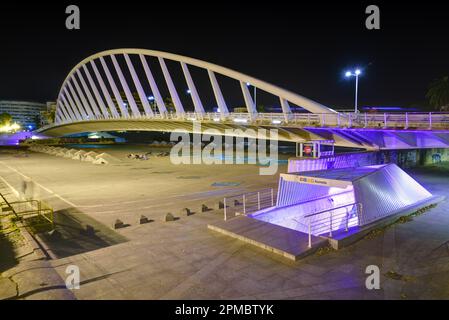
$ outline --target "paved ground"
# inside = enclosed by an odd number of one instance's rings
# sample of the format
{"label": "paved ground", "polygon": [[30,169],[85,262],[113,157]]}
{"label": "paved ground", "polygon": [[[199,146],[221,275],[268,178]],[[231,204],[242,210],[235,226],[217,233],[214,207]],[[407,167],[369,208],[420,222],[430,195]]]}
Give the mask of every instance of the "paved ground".
{"label": "paved ground", "polygon": [[[237,299],[253,298],[260,299],[449,299],[449,202],[445,201],[435,208],[407,223],[397,224],[375,236],[339,251],[316,254],[298,262],[291,262],[239,241],[208,230],[206,224],[223,218],[219,210],[203,213],[196,210],[203,201],[212,205],[225,194],[257,189],[276,184],[278,176],[266,177],[257,175],[257,166],[172,166],[165,158],[141,162],[127,161],[118,166],[102,167],[35,153],[26,159],[3,154],[0,159],[0,173],[14,188],[20,188],[21,175],[31,177],[36,184],[34,191],[81,226],[88,222],[96,227],[98,238],[90,243],[75,231],[64,246],[55,251],[61,258],[49,261],[61,278],[66,278],[66,267],[75,263],[81,270],[81,289],[73,291],[77,299],[218,299],[222,298]],[[447,186],[449,170],[426,170],[413,171],[414,176],[435,194],[449,194]],[[381,290],[370,290],[365,289],[365,267],[376,264],[381,270]],[[132,225],[116,232],[109,227],[117,217]],[[181,218],[173,222],[163,222],[161,218],[169,210]],[[241,182],[238,187],[211,187],[213,182]],[[178,213],[182,207],[190,207],[197,213],[186,218]],[[138,226],[136,222],[141,213],[156,221]],[[33,267],[19,272],[24,278],[34,274]],[[45,297],[46,285],[39,289],[39,298]],[[36,298],[32,291],[23,298]],[[17,270],[8,270],[9,277]]]}

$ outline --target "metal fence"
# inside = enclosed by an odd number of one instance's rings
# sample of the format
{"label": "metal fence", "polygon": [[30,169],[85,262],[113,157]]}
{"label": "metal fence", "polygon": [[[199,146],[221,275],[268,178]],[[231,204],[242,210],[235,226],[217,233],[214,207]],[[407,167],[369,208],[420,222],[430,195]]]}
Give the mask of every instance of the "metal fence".
{"label": "metal fence", "polygon": [[[29,200],[8,202],[2,194],[3,203],[2,204],[2,212],[9,212],[13,213],[16,217],[27,223],[32,220],[34,222],[28,223],[33,225],[40,224],[50,224],[54,227],[54,212],[52,207],[42,201],[36,200]],[[37,220],[35,219],[32,218],[37,218]]]}
{"label": "metal fence", "polygon": [[246,215],[264,209],[275,206],[276,191],[272,188],[231,196],[229,197],[225,197],[223,202],[224,208],[224,219],[225,221],[233,218],[239,215]]}

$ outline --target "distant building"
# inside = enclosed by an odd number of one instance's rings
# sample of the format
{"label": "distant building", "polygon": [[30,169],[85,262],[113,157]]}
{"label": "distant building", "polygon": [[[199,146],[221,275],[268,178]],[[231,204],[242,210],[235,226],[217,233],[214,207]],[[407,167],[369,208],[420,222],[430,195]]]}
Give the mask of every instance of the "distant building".
{"label": "distant building", "polygon": [[37,125],[39,125],[40,112],[47,109],[47,105],[42,103],[33,102],[17,101],[5,101],[1,100],[0,103],[0,113],[7,113],[11,115],[13,122],[18,123],[22,128],[27,129],[35,129]]}
{"label": "distant building", "polygon": [[56,110],[56,102],[47,102],[46,104],[46,108],[45,110],[41,110],[39,116],[39,127],[41,127],[54,123]]}

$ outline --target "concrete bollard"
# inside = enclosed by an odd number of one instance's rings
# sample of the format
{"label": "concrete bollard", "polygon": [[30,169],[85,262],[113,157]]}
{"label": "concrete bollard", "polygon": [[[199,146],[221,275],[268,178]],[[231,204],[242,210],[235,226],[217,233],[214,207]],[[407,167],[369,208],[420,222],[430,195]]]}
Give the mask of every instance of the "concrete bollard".
{"label": "concrete bollard", "polygon": [[149,223],[152,221],[150,220],[145,216],[143,215],[142,214],[139,220],[139,224],[144,224]]}
{"label": "concrete bollard", "polygon": [[[224,202],[223,201],[219,201],[218,204],[218,209],[224,209],[225,207]],[[227,205],[226,207],[228,207]]]}
{"label": "concrete bollard", "polygon": [[118,229],[126,227],[125,226],[125,225],[121,220],[117,219],[114,224],[114,229]]}
{"label": "concrete bollard", "polygon": [[183,208],[181,211],[181,215],[188,216],[192,215],[193,214],[189,208]]}
{"label": "concrete bollard", "polygon": [[165,223],[166,222],[175,221],[175,217],[170,213],[167,213],[164,218]]}

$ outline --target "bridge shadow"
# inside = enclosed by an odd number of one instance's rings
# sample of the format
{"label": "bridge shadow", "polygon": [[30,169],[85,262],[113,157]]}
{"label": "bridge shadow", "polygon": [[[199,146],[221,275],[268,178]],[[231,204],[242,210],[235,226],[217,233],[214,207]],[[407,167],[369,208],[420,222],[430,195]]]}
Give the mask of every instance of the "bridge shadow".
{"label": "bridge shadow", "polygon": [[128,241],[125,237],[89,216],[74,208],[67,208],[55,212],[54,216],[55,222],[55,232],[46,232],[39,235],[41,239],[57,258],[62,258],[99,249],[122,243]]}

